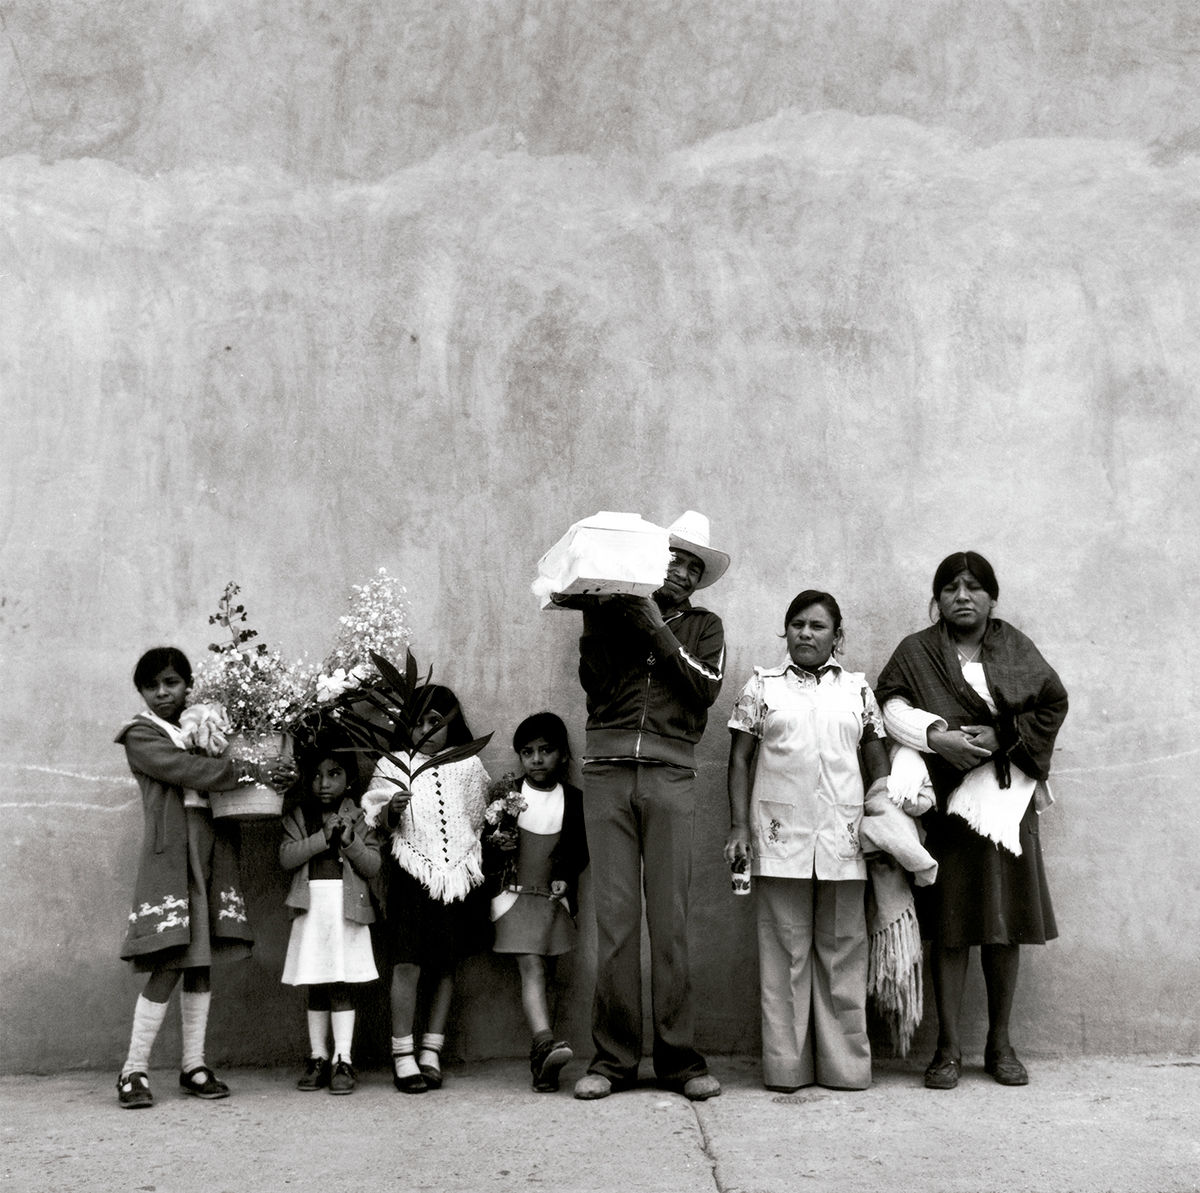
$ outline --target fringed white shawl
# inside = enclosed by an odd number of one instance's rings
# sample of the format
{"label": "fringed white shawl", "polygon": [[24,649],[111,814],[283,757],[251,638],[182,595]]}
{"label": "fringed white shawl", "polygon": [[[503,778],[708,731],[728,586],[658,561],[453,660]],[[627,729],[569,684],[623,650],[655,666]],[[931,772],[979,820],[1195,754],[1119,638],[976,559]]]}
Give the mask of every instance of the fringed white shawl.
{"label": "fringed white shawl", "polygon": [[[477,757],[425,770],[411,785],[412,799],[392,834],[392,853],[400,867],[423,885],[433,899],[447,903],[462,899],[484,881],[480,837],[490,778]],[[376,826],[385,805],[399,788],[389,777],[404,779],[401,771],[386,758],[380,760],[361,804],[368,824]],[[416,755],[413,768],[425,759]]]}
{"label": "fringed white shawl", "polygon": [[869,947],[867,992],[890,1031],[895,1051],[905,1057],[923,1013],[922,941],[907,873],[912,872],[916,885],[931,885],[936,879],[938,864],[922,843],[916,816],[932,804],[932,791],[924,761],[916,751],[905,746],[893,751],[889,795],[876,794],[865,801],[859,836],[868,861],[869,882],[867,908]]}
{"label": "fringed white shawl", "polygon": [[914,1033],[923,1016],[922,941],[912,896],[905,871],[892,859],[880,856],[868,862],[870,880],[868,889],[867,908],[869,947],[867,994],[888,1026],[896,1053],[906,1057]]}

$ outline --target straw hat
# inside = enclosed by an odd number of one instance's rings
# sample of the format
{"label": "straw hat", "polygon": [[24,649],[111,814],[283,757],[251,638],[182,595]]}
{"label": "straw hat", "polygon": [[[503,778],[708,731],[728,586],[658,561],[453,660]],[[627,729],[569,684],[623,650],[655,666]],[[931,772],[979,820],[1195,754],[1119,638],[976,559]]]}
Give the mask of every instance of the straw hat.
{"label": "straw hat", "polygon": [[696,586],[697,590],[709,586],[721,578],[729,566],[730,558],[728,554],[710,547],[710,523],[708,517],[693,510],[688,510],[667,528],[670,538],[670,546],[695,554],[704,564],[704,572]]}

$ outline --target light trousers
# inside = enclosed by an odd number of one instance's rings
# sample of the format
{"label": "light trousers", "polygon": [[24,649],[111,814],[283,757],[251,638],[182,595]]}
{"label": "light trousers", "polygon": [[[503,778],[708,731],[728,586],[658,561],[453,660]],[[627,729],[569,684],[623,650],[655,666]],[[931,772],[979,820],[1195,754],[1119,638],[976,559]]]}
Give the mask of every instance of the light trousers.
{"label": "light trousers", "polygon": [[755,877],[761,994],[763,1079],[765,1085],[791,1088],[813,1084],[842,1089],[865,1089],[871,1083],[871,1056],[866,1019],[866,991],[868,959],[864,880],[834,881]]}

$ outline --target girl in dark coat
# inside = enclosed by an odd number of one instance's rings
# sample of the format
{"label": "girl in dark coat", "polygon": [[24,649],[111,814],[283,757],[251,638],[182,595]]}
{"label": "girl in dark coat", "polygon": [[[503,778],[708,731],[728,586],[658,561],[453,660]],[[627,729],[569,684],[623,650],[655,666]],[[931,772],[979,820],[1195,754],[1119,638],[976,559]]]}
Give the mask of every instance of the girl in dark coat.
{"label": "girl in dark coat", "polygon": [[150,975],[135,1007],[129,1052],[116,1084],[122,1108],[144,1108],[153,1104],[148,1075],[151,1050],[166,1013],[167,1002],[182,974],[181,1016],[183,1052],[180,1081],[182,1092],[204,1099],[225,1098],[230,1092],[205,1063],[204,1052],[210,997],[210,966],[215,956],[231,959],[248,956],[252,942],[239,873],[239,840],[236,822],[213,821],[205,793],[232,789],[244,782],[264,782],[283,787],[295,779],[290,761],[261,764],[190,752],[179,723],[192,682],[192,667],[181,650],[161,646],[144,654],[135,668],[134,683],[147,707],[117,733],[143,797],[144,833],[133,902],[121,956]]}

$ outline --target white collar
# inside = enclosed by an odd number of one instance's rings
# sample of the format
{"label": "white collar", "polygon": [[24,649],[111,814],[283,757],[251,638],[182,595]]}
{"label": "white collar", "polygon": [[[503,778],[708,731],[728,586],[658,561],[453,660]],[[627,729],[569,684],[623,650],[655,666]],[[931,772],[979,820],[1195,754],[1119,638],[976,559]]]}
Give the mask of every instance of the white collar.
{"label": "white collar", "polygon": [[806,671],[792,662],[789,656],[785,656],[781,664],[773,668],[759,668],[760,675],[768,677],[784,676],[790,671],[802,678],[807,674],[819,681],[821,677],[829,671],[840,672],[844,670],[843,666],[835,656],[831,655],[827,662],[821,666],[816,673]]}

